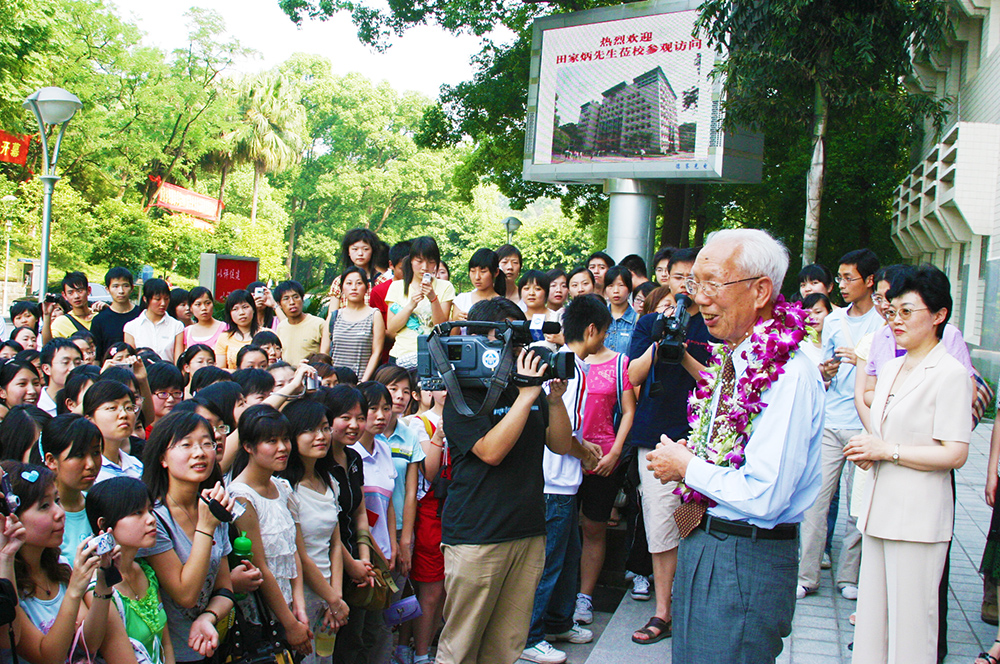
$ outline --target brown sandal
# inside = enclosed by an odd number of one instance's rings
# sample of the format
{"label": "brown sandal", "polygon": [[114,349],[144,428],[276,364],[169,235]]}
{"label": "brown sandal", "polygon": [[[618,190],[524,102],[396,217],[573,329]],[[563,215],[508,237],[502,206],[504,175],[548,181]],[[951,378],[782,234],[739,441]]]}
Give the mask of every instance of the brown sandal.
{"label": "brown sandal", "polygon": [[[672,621],[665,621],[658,617],[654,616],[648,621],[644,627],[637,630],[632,636],[632,641],[638,644],[646,645],[655,643],[672,635]],[[644,635],[647,638],[636,638],[640,634]],[[655,635],[651,628],[659,631]],[[997,664],[995,661],[989,664]]]}

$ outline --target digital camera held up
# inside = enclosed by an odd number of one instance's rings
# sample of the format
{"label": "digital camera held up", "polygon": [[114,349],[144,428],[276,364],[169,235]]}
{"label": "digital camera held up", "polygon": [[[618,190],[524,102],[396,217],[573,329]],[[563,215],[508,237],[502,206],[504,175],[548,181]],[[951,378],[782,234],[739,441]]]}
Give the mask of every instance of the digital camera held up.
{"label": "digital camera held up", "polygon": [[[478,321],[456,321],[438,324],[430,334],[418,337],[418,352],[417,369],[422,389],[433,390],[447,389],[460,413],[470,416],[476,414],[467,407],[461,393],[462,388],[488,389],[487,397],[480,410],[493,407],[501,391],[510,383],[521,386],[538,385],[552,379],[569,379],[575,376],[575,363],[572,353],[556,352],[543,345],[532,345],[532,336],[529,321],[508,321],[500,322]],[[517,347],[528,346],[547,367],[542,377],[519,376],[516,372]],[[541,327],[542,334],[557,334],[561,328],[558,322],[546,322]],[[450,331],[458,326],[476,334],[449,336]],[[497,331],[494,339],[485,336],[491,329]]]}
{"label": "digital camera held up", "polygon": [[676,297],[676,306],[673,314],[669,316],[659,315],[653,324],[651,331],[652,340],[659,343],[658,360],[670,364],[679,364],[684,356],[687,330],[691,318],[687,310],[693,303],[689,296],[680,292]]}

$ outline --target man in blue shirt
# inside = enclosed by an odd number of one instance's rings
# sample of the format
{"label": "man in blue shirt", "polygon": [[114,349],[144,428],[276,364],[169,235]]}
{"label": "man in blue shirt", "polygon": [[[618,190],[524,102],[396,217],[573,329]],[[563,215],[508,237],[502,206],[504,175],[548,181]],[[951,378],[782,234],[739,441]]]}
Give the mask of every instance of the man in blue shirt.
{"label": "man in blue shirt", "polygon": [[[874,275],[879,268],[879,258],[869,249],[860,249],[844,255],[840,260],[837,279],[842,296],[847,306],[830,313],[824,321],[821,345],[824,361],[821,367],[824,379],[831,380],[826,396],[822,459],[823,484],[815,505],[806,513],[801,532],[801,556],[799,565],[797,597],[801,598],[819,589],[820,566],[827,534],[827,517],[831,499],[839,483],[845,463],[843,448],[852,436],[862,433],[863,427],[854,400],[856,348],[862,338],[880,328],[884,322],[876,310],[872,298]],[[861,535],[856,526],[856,519],[848,515],[847,529],[836,570],[837,585],[845,599],[856,600],[861,551]],[[847,474],[847,490],[843,495],[850,497],[853,484],[853,468]]]}

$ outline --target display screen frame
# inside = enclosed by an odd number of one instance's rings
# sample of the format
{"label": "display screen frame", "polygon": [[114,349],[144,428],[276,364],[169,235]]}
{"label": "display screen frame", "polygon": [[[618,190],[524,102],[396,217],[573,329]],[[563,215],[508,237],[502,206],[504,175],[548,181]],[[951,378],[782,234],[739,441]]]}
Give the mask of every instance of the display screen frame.
{"label": "display screen frame", "polygon": [[722,80],[711,74],[721,55],[709,46],[704,36],[693,34],[698,4],[696,0],[654,0],[541,18],[534,22],[522,177],[526,180],[570,184],[597,184],[617,178],[669,181],[760,182],[763,139],[761,135],[723,127],[721,120]]}

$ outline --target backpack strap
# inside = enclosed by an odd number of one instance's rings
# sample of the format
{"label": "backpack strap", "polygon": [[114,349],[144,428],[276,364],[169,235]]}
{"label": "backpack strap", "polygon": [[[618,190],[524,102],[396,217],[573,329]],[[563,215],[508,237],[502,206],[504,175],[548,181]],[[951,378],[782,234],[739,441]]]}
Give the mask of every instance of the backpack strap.
{"label": "backpack strap", "polygon": [[79,321],[70,313],[66,313],[65,316],[67,316],[76,329],[77,332],[82,331],[90,331]]}

